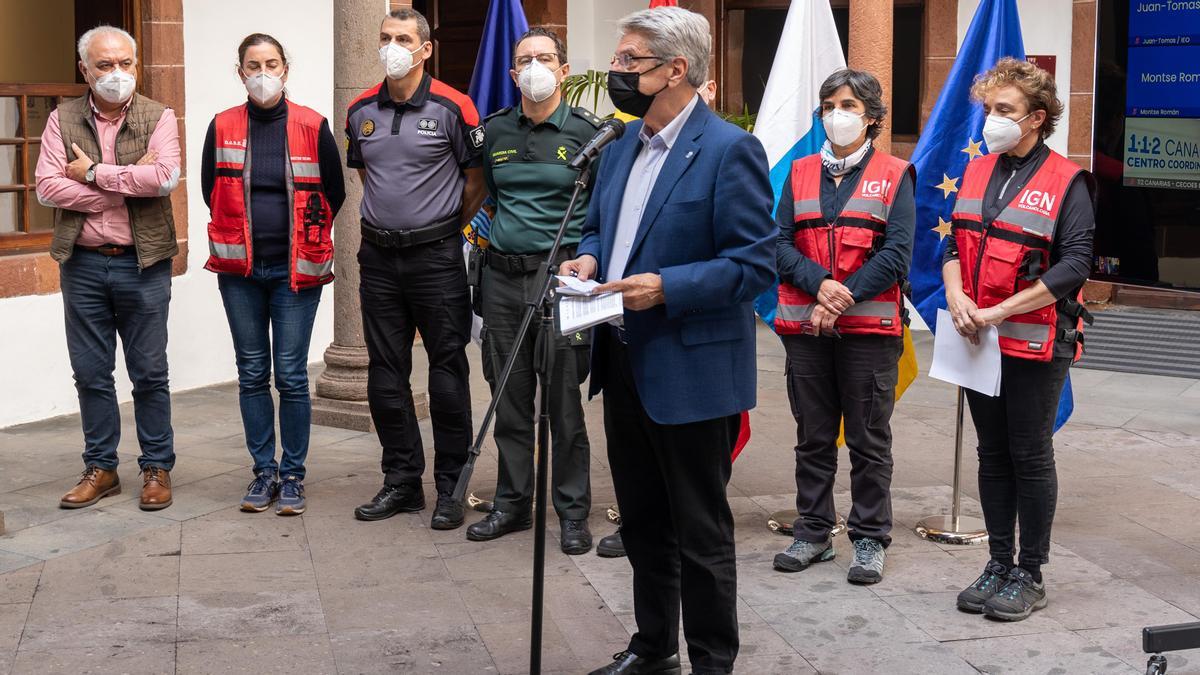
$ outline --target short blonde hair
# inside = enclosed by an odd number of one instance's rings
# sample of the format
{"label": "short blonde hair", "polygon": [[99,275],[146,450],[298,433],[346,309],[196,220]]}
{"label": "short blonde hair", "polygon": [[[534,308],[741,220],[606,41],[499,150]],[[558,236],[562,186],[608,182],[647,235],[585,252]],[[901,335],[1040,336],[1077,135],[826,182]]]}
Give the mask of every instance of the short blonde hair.
{"label": "short blonde hair", "polygon": [[1041,110],[1046,111],[1046,118],[1039,130],[1043,138],[1052,135],[1064,109],[1062,102],[1058,99],[1055,80],[1051,74],[1028,61],[1005,57],[1000,60],[992,69],[976,77],[971,89],[971,98],[981,102],[988,94],[996,89],[1007,86],[1013,86],[1022,92],[1027,101],[1030,112]]}

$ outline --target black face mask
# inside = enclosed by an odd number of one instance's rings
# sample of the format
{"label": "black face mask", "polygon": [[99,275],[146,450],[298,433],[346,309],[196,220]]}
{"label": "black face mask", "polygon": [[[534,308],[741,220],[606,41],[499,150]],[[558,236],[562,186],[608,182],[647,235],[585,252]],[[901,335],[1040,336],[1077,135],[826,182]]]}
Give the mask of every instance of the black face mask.
{"label": "black face mask", "polygon": [[[616,71],[610,70],[607,77],[607,85],[609,96],[616,107],[622,112],[639,118],[644,117],[652,105],[656,96],[667,88],[666,84],[653,94],[645,94],[639,91],[640,75],[645,73]],[[664,65],[660,64],[645,72],[647,73]]]}

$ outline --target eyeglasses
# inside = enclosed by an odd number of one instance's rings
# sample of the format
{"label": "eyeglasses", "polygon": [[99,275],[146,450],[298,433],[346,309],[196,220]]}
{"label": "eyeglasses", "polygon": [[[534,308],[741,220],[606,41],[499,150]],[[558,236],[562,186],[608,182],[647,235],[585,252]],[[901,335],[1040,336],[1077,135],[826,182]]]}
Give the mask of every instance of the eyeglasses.
{"label": "eyeglasses", "polygon": [[526,55],[515,57],[514,62],[517,68],[523,68],[529,65],[535,57],[541,65],[551,66],[558,62],[558,57],[557,53],[543,53],[532,55]]}
{"label": "eyeglasses", "polygon": [[653,56],[634,56],[627,53],[620,53],[613,56],[610,62],[611,65],[618,66],[623,69],[628,70],[634,66],[636,61],[645,60],[651,60],[664,61],[663,57]]}

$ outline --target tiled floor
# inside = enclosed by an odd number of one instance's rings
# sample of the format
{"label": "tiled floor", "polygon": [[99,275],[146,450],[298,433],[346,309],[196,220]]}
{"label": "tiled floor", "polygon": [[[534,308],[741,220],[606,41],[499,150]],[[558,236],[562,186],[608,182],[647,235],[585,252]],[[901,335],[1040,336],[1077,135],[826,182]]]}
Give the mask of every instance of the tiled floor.
{"label": "tiled floor", "polygon": [[[175,396],[178,462],[175,505],[150,515],[136,509],[134,489],[84,511],[61,511],[56,504],[79,470],[79,420],[69,417],[0,431],[0,504],[10,532],[0,538],[0,673],[496,673],[526,672],[533,536],[529,531],[486,544],[465,542],[462,531],[432,532],[425,512],[370,524],[353,521],[350,510],[378,488],[378,446],[372,435],[314,427],[309,464],[309,512],[295,519],[241,513],[234,507],[249,478],[234,386],[221,386]],[[738,673],[1131,673],[1145,671],[1139,631],[1144,626],[1197,620],[1200,615],[1200,383],[1191,380],[1073,370],[1076,413],[1056,438],[1060,493],[1051,565],[1045,568],[1052,603],[1028,621],[1007,625],[960,613],[953,608],[954,592],[974,578],[987,556],[983,549],[934,545],[911,534],[917,519],[948,508],[952,475],[953,389],[922,376],[899,404],[895,417],[895,529],[885,582],[867,589],[844,583],[849,543],[841,536],[836,561],[790,576],[771,571],[770,558],[788,542],[764,527],[768,513],[791,505],[794,430],[782,381],[783,359],[777,341],[764,330],[760,336],[760,404],[753,414],[753,441],[735,465],[730,494],[737,524],[741,640]],[[555,546],[556,524],[551,517],[543,662],[544,672],[584,673],[624,647],[634,625],[629,566],[624,560],[563,556]],[[613,501],[598,402],[589,403],[596,536],[610,532],[603,509]],[[127,405],[121,479],[136,485],[136,443]],[[1171,654],[1171,673],[1200,673],[1200,652]],[[488,444],[474,485],[489,488],[495,476],[494,447]],[[971,452],[965,461],[965,510],[977,514]],[[837,502],[848,507],[848,465],[843,457]],[[486,388],[475,369],[474,394],[477,416],[486,404]],[[921,362],[928,364],[929,341],[920,338]]]}

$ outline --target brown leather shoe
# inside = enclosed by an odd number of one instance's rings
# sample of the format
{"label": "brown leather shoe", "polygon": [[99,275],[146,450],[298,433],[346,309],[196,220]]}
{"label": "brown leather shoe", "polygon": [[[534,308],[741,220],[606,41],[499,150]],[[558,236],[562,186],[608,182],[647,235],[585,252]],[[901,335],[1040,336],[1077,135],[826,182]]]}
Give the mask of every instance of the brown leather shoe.
{"label": "brown leather shoe", "polygon": [[94,504],[104,497],[112,495],[119,495],[121,491],[120,481],[117,472],[106,470],[93,466],[88,466],[82,474],[77,485],[64,495],[60,501],[60,508],[73,509],[86,507]]}
{"label": "brown leather shoe", "polygon": [[169,507],[172,503],[172,492],[169,471],[158,467],[147,467],[142,471],[143,485],[139,507],[143,510],[159,510]]}

